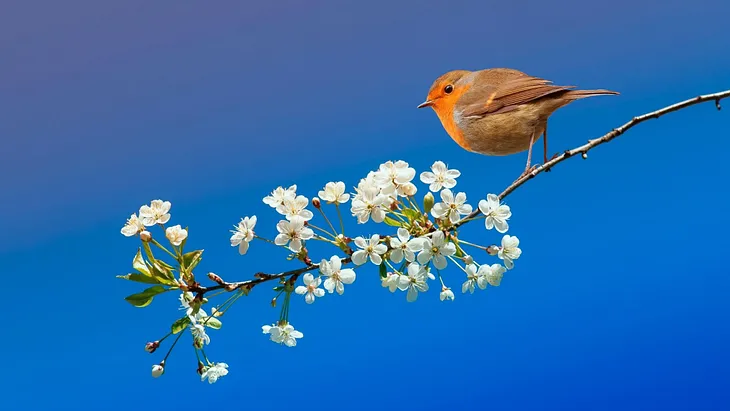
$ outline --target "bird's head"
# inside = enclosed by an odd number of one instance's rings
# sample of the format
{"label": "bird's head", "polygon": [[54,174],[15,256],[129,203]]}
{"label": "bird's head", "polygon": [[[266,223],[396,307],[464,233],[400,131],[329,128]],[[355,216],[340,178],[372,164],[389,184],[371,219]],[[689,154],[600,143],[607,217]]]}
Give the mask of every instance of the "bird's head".
{"label": "bird's head", "polygon": [[437,111],[453,107],[456,102],[466,89],[467,85],[465,81],[465,77],[472,72],[465,70],[455,70],[444,74],[437,78],[433,83],[428,93],[426,100],[417,107],[419,108],[432,107]]}

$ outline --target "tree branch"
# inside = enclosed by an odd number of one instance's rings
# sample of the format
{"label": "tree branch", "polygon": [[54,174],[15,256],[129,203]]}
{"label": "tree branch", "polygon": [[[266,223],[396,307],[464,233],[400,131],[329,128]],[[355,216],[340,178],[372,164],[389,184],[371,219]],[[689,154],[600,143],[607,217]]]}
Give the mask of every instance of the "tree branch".
{"label": "tree branch", "polygon": [[[560,155],[539,166],[530,173],[516,180],[498,196],[502,200],[518,188],[541,173],[549,170],[556,165],[580,153],[586,159],[588,151],[600,145],[608,142],[623,134],[631,128],[650,119],[656,119],[666,114],[708,101],[714,101],[717,109],[721,109],[720,103],[722,99],[730,97],[730,89],[712,94],[703,95],[668,106],[652,112],[635,117],[626,123],[598,138],[589,141],[584,145],[565,151]],[[208,292],[220,289],[231,291],[244,288],[250,289],[257,284],[268,281],[293,276],[298,276],[302,274],[319,268],[319,264],[311,264],[304,267],[275,274],[257,273],[254,279],[233,283],[224,283],[209,287],[204,287],[197,284],[189,287],[189,291],[202,295]],[[478,208],[451,227],[457,228],[465,222],[479,215],[480,212]],[[342,260],[343,264],[348,263],[352,260],[348,257]]]}

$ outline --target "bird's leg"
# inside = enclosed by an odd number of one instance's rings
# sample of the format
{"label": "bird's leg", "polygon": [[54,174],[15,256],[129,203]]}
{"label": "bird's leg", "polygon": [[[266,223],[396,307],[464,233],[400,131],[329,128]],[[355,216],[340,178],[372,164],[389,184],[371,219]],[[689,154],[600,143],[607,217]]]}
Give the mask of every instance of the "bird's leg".
{"label": "bird's leg", "polygon": [[530,145],[529,145],[527,161],[525,170],[524,171],[520,176],[518,179],[523,177],[532,171],[532,169],[536,168],[535,166],[531,167],[530,168],[531,162],[531,154],[534,142],[535,133],[534,135],[534,132],[531,136]]}
{"label": "bird's leg", "polygon": [[544,153],[544,160],[543,164],[548,162],[547,153],[548,153],[547,128],[547,121],[545,124],[545,127],[543,131]]}

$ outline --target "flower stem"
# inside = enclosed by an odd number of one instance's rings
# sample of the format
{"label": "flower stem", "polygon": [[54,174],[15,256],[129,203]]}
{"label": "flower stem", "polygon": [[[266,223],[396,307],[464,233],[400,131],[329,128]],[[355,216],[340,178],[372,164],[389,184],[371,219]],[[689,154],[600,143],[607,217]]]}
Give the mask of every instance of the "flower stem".
{"label": "flower stem", "polygon": [[341,233],[344,237],[345,233],[344,224],[340,208],[339,207],[339,203],[335,203],[335,207],[337,211],[338,217],[340,223],[341,229]]}
{"label": "flower stem", "polygon": [[156,239],[152,238],[151,241],[151,242],[164,251],[172,257],[177,261],[178,257],[178,256],[169,251],[169,250],[160,244]]}
{"label": "flower stem", "polygon": [[317,230],[322,232],[325,234],[326,234],[334,239],[337,237],[333,235],[333,234],[315,225],[308,222],[307,223],[306,225]]}
{"label": "flower stem", "polygon": [[475,244],[469,242],[461,239],[457,240],[460,244],[464,244],[484,250],[488,249],[486,247]]}
{"label": "flower stem", "polygon": [[330,227],[335,235],[336,238],[337,231],[329,219],[326,215],[322,207],[320,206],[318,209],[323,217]]}
{"label": "flower stem", "polygon": [[183,334],[185,332],[181,331],[180,331],[177,337],[172,344],[163,360],[165,362],[174,348],[176,344]]}

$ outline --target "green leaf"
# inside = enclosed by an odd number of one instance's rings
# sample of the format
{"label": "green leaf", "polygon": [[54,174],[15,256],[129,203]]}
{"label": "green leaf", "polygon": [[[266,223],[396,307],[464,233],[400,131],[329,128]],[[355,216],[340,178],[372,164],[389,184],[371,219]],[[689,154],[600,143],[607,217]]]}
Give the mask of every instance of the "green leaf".
{"label": "green leaf", "polygon": [[456,247],[456,251],[455,256],[460,258],[464,256],[465,255],[459,243],[457,238],[452,236],[450,241],[454,243]]}
{"label": "green leaf", "polygon": [[137,307],[145,307],[151,303],[153,299],[153,297],[168,290],[162,286],[158,285],[145,289],[143,292],[131,295],[125,298],[129,303]]}
{"label": "green leaf", "polygon": [[149,244],[148,242],[143,242],[143,246],[147,257],[150,262],[154,262],[156,260],[155,259]]}
{"label": "green leaf", "polygon": [[178,285],[174,278],[174,275],[171,269],[169,269],[161,264],[159,264],[162,260],[156,260],[154,265],[150,266],[151,270],[152,276],[158,278],[161,283],[173,285]]}
{"label": "green leaf", "polygon": [[400,227],[401,225],[401,223],[400,222],[389,217],[385,217],[384,221],[387,225],[396,227]]}
{"label": "green leaf", "polygon": [[215,329],[220,329],[222,326],[222,322],[215,317],[211,316],[207,317],[206,317],[199,322],[203,323],[206,326]]}
{"label": "green leaf", "polygon": [[142,257],[141,253],[141,249],[138,249],[137,253],[133,261],[133,268],[137,270],[139,272],[149,277],[151,275],[143,258]]}
{"label": "green leaf", "polygon": [[402,212],[409,218],[410,221],[415,221],[419,219],[420,219],[421,215],[417,210],[410,209],[406,209]]}
{"label": "green leaf", "polygon": [[184,267],[189,271],[193,270],[199,263],[202,259],[202,254],[204,250],[197,250],[183,254],[183,259]]}
{"label": "green leaf", "polygon": [[124,275],[118,275],[115,277],[119,278],[142,283],[151,284],[162,284],[157,278],[144,275],[136,273],[132,273]]}
{"label": "green leaf", "polygon": [[381,278],[383,278],[387,277],[387,267],[384,260],[382,261],[379,267],[379,273]]}
{"label": "green leaf", "polygon": [[177,320],[172,324],[171,328],[172,334],[176,334],[184,330],[190,322],[190,318],[186,316]]}

